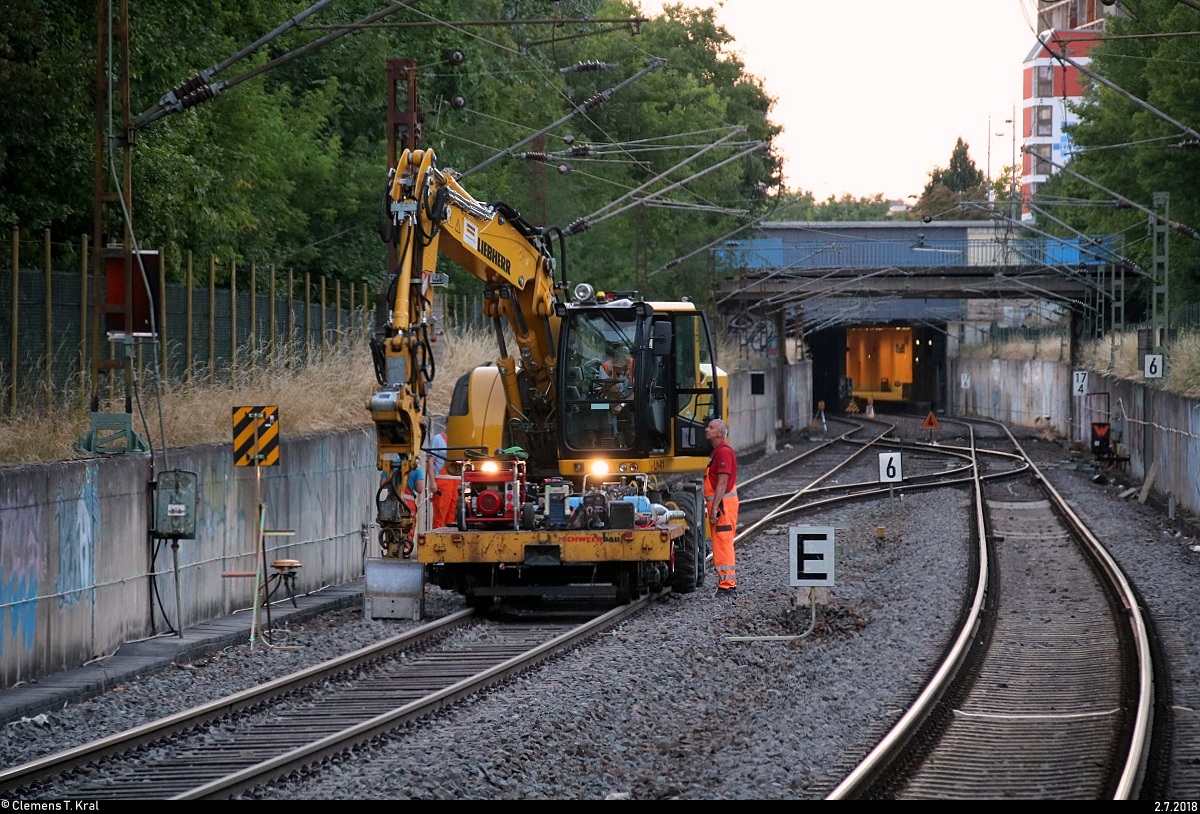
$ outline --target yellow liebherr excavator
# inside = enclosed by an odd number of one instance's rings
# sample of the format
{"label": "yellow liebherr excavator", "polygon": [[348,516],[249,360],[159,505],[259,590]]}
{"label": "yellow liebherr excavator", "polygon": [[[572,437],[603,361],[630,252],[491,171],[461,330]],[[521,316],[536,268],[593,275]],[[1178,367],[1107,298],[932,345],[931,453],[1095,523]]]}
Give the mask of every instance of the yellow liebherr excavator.
{"label": "yellow liebherr excavator", "polygon": [[[506,203],[480,203],[462,187],[453,171],[440,168],[432,150],[405,150],[388,178],[382,236],[396,247],[397,266],[389,271],[386,318],[377,328],[371,344],[378,386],[368,403],[377,430],[378,468],[386,475],[376,498],[382,560],[418,559],[432,583],[462,593],[473,607],[487,607],[499,598],[518,596],[611,596],[621,603],[665,587],[687,594],[703,583],[708,550],[701,481],[710,450],[703,428],[710,418],[726,416],[728,378],[717,365],[706,317],[691,301],[649,302],[634,292],[602,292],[585,283],[571,286],[551,249],[556,235],[562,255],[562,230],[534,228]],[[459,484],[455,525],[421,531],[401,497],[405,481],[426,444],[428,387],[435,373],[431,344],[431,278],[440,252],[484,283],[483,313],[494,322],[500,355],[456,381],[447,422],[447,447]],[[631,353],[630,375],[615,379],[603,364],[619,346]],[[505,324],[517,346],[509,349]]]}

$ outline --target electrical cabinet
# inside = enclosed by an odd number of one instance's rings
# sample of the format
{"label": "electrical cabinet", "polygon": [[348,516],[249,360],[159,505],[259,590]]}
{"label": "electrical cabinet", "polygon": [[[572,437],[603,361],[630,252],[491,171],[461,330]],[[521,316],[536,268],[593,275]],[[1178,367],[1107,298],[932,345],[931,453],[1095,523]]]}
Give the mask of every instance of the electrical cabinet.
{"label": "electrical cabinet", "polygon": [[175,470],[160,473],[154,492],[154,519],[153,534],[160,539],[195,539],[197,494],[197,474],[190,472]]}

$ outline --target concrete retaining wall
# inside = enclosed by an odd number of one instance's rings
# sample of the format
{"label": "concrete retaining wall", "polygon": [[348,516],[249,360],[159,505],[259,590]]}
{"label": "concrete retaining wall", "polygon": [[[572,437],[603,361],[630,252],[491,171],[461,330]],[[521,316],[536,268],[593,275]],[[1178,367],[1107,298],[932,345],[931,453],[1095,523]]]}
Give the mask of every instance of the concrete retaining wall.
{"label": "concrete retaining wall", "polygon": [[730,373],[729,413],[730,443],[737,450],[746,452],[761,450],[785,429],[797,429],[807,426],[811,418],[812,391],[811,360],[806,360],[788,366],[761,371],[764,383],[761,394],[755,395],[752,390],[753,373],[746,371]]}
{"label": "concrete retaining wall", "polygon": [[374,435],[362,431],[282,441],[280,464],[259,469],[233,466],[231,447],[224,445],[171,450],[167,465],[157,456],[153,466],[197,474],[196,539],[173,543],[149,538],[151,507],[148,485],[155,476],[149,456],[125,455],[44,465],[0,468],[0,687],[31,680],[115,651],[121,643],[188,626],[250,606],[255,594],[254,578],[223,578],[225,571],[254,571],[260,502],[266,530],[294,530],[294,535],[265,537],[267,560],[294,559],[303,563],[295,583],[300,593],[354,580],[364,573],[364,525],[373,522],[375,484]]}
{"label": "concrete retaining wall", "polygon": [[[1073,396],[1073,369],[1068,363],[966,358],[950,359],[952,395],[949,414],[987,417],[1017,425],[1049,428],[1058,436],[1076,441],[1083,449],[1083,460],[1094,461],[1091,449],[1092,422],[1109,423],[1112,442],[1121,456],[1128,456],[1128,475],[1139,481],[1151,480],[1150,493],[1158,500],[1194,516],[1200,516],[1200,409],[1200,402],[1141,382],[1118,379],[1104,372],[1088,371],[1088,395]],[[968,387],[961,387],[963,373],[969,376]]]}
{"label": "concrete retaining wall", "polygon": [[1114,439],[1129,458],[1128,467],[1131,475],[1141,481],[1151,480],[1151,489],[1165,502],[1173,499],[1176,505],[1195,517],[1200,515],[1200,409],[1200,402],[1138,382],[1117,379],[1104,373],[1089,374],[1089,395],[1074,398],[1076,413],[1079,417],[1073,436],[1089,448],[1092,422],[1109,422]]}
{"label": "concrete retaining wall", "polygon": [[966,357],[948,359],[949,404],[947,414],[963,416],[982,416],[1021,426],[1044,426],[1064,437],[1071,435],[1072,409],[1071,399],[1072,371],[1069,365],[1060,362],[1028,361]]}

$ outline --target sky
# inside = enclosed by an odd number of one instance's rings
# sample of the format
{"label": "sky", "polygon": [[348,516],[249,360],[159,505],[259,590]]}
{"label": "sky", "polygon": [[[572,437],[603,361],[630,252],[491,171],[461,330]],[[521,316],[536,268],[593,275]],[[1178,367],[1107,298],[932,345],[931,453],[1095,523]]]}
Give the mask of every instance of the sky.
{"label": "sky", "polygon": [[[810,190],[818,201],[849,194],[859,198],[880,194],[892,201],[920,195],[934,166],[946,167],[957,139],[962,136],[978,169],[995,177],[1019,155],[1022,61],[1037,43],[1030,21],[1034,19],[1034,0],[723,0],[671,0],[685,6],[718,8],[717,19],[737,41],[731,45],[750,73],[762,78],[766,93],[777,100],[769,117],[784,129],[775,144],[784,161],[785,184],[790,191]],[[641,0],[644,15],[659,14],[663,0]],[[1010,122],[1016,111],[1018,123],[1015,136]]]}

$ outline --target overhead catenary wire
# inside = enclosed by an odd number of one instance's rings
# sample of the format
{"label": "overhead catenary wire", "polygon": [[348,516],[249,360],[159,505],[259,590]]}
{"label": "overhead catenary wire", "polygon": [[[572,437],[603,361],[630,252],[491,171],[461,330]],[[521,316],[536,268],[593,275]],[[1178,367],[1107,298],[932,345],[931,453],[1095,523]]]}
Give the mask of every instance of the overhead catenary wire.
{"label": "overhead catenary wire", "polygon": [[[134,119],[132,127],[137,130],[173,112],[181,112],[218,95],[225,90],[320,48],[348,33],[354,29],[341,29],[269,61],[229,80],[213,83],[199,74],[181,85],[174,91],[162,97],[157,104]],[[230,64],[255,51],[292,27],[292,19],[244,50],[235,57],[225,61]],[[406,0],[394,4],[363,19],[363,24],[374,22],[398,11],[410,8],[421,0]],[[305,12],[304,17],[328,4],[332,0],[323,0]],[[222,62],[221,70],[228,66]]]}
{"label": "overhead catenary wire", "polygon": [[[163,96],[155,106],[134,119],[133,129],[137,130],[173,112],[180,112],[208,100],[240,83],[314,51],[349,33],[369,28],[441,25],[492,44],[497,44],[464,29],[475,21],[455,22],[441,21],[414,7],[420,0],[406,0],[394,3],[353,23],[324,25],[310,24],[309,19],[330,6],[333,0],[319,0],[227,58],[198,73]],[[309,31],[330,28],[330,33],[241,74],[227,79],[215,80],[241,61],[258,52],[290,31]],[[746,208],[652,200],[668,191],[663,190],[634,204],[742,216],[748,212]],[[633,153],[679,149],[681,145],[650,144],[651,139],[632,141],[628,146],[614,139],[611,145],[595,149],[604,154],[620,151],[633,158]],[[595,95],[577,107],[576,111],[585,114],[588,109],[652,70],[667,63],[665,59],[650,56],[643,71],[613,88]],[[563,122],[564,118],[513,146],[496,153],[489,159],[459,175],[464,178],[502,158],[518,147]],[[401,11],[410,11],[422,16],[426,20],[386,23],[382,19]],[[641,17],[615,19],[626,27],[647,21]],[[547,21],[480,21],[491,24],[534,23]],[[682,138],[713,131],[700,130],[667,138]],[[763,142],[751,142],[746,151],[761,149]],[[562,24],[562,19],[554,18],[554,25]],[[616,214],[610,213],[596,222]],[[700,152],[712,149],[711,144]]]}
{"label": "overhead catenary wire", "polygon": [[[1152,218],[1163,220],[1171,229],[1191,238],[1200,240],[1200,232],[1191,227],[1169,219],[1162,218],[1161,214],[1134,201],[1086,177],[1064,165],[1042,156],[1034,156],[1049,163],[1061,171],[1086,183],[1120,201],[1142,212]],[[1032,154],[1028,149],[1022,147],[1022,151]]]}
{"label": "overhead catenary wire", "polygon": [[[575,220],[566,230],[568,234],[575,234],[585,231],[595,225],[635,207],[643,204],[647,198],[660,196],[672,190],[680,187],[696,179],[760,149],[765,146],[765,142],[758,142],[752,146],[716,164],[655,192],[649,193],[645,198],[636,200],[625,206],[597,217],[590,216]],[[660,175],[652,181],[660,180],[664,177]],[[628,194],[622,198],[629,198]]]}
{"label": "overhead catenary wire", "polygon": [[[1080,248],[1098,259],[1115,260],[1118,265],[1141,276],[1152,279],[1151,275],[1131,260],[1117,253],[1100,242],[1071,226],[1065,222],[1049,213],[1043,208],[1029,201],[1025,201],[1026,206],[1049,220],[1070,231],[1082,240],[1086,240],[1088,245],[1080,244]],[[1038,234],[1048,237],[1055,237],[1039,230],[1035,230]],[[1029,228],[1026,224],[1020,224]]]}
{"label": "overhead catenary wire", "polygon": [[609,209],[616,206],[681,168],[693,162],[702,155],[719,146],[735,135],[745,132],[745,128],[733,128],[733,130],[682,161],[677,163],[652,179],[631,190],[626,194],[605,205],[595,212],[592,217],[597,217]]}
{"label": "overhead catenary wire", "polygon": [[502,158],[510,155],[519,148],[590,109],[602,104],[614,95],[651,72],[665,65],[666,59],[656,58],[648,61],[643,69],[614,86],[591,97],[575,107],[571,112],[513,145],[498,152],[489,158],[460,174],[459,178],[465,178],[484,169]]}
{"label": "overhead catenary wire", "polygon": [[739,226],[722,236],[682,256],[675,258],[651,272],[646,276],[651,277],[676,266],[699,253],[703,252],[762,222],[785,206],[790,205],[804,196],[790,194],[784,201],[778,202],[767,212],[746,223]]}
{"label": "overhead catenary wire", "polygon": [[[1081,239],[1078,249],[1098,260],[1114,261],[1123,268],[1130,270],[1149,278],[1148,274],[1134,263],[1106,247],[1099,241],[1079,231],[1026,200],[1025,205],[1062,227],[1071,231]],[[961,205],[980,209],[992,215],[993,219],[1006,221],[1022,229],[1052,241],[1063,241],[1061,237],[1048,233],[1029,224],[1009,217],[992,210],[985,204],[974,202],[963,202]],[[1045,265],[1046,270],[1066,269],[1066,277],[1073,279],[1081,277],[1071,267],[1065,265],[1057,266]],[[1092,281],[1082,279],[1084,286],[1098,291],[1100,287]],[[1027,258],[1031,257],[1030,253],[1019,248],[1009,249]]]}

